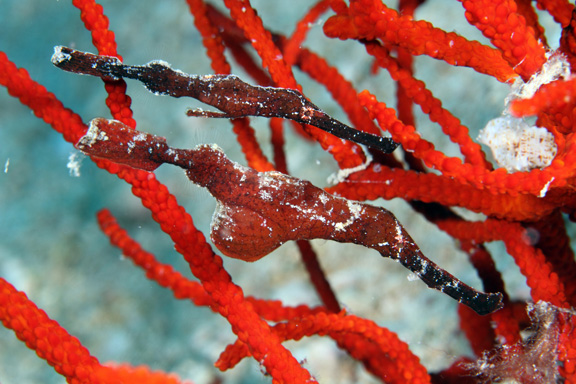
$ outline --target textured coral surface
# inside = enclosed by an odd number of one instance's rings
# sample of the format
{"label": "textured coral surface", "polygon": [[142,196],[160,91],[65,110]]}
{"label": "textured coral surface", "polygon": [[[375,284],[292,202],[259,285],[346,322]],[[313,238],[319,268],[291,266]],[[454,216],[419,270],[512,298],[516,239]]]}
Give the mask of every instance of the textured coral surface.
{"label": "textured coral surface", "polygon": [[[180,1],[168,2],[64,1],[0,1],[0,83],[8,92],[0,91],[0,189],[0,322],[0,382],[7,382],[174,382],[310,382],[464,383],[509,380],[530,383],[576,382],[576,325],[570,309],[576,304],[576,267],[571,242],[576,164],[574,145],[575,82],[566,71],[576,57],[574,6],[562,1],[406,1],[384,5],[380,0],[322,1]],[[95,117],[114,118],[138,130],[162,136],[179,149],[216,143],[230,159],[260,171],[283,170],[341,197],[383,207],[395,214],[425,255],[464,282],[482,291],[504,293],[504,309],[482,317],[417,280],[425,268],[412,273],[368,248],[322,240],[290,242],[253,264],[217,255],[207,240],[215,199],[173,167],[164,164],[154,174],[83,155],[73,147]],[[186,117],[186,108],[206,107],[194,100],[155,96],[134,81],[107,82],[58,70],[49,61],[56,44],[120,58],[127,64],[142,64],[159,58],[190,74],[233,73],[253,84],[297,89],[327,113],[357,129],[375,134],[386,133],[402,146],[391,156],[367,150],[309,127],[260,118],[235,121]],[[525,118],[552,133],[558,153],[547,167],[509,173],[491,160],[488,148],[477,145],[478,130],[503,113]],[[389,230],[380,243],[401,250],[404,236]],[[239,195],[250,189],[218,179],[210,181]],[[263,238],[267,225],[241,232]],[[291,207],[313,216],[304,203]],[[564,63],[561,69],[548,69],[545,63]],[[331,178],[339,169],[357,168]]]}

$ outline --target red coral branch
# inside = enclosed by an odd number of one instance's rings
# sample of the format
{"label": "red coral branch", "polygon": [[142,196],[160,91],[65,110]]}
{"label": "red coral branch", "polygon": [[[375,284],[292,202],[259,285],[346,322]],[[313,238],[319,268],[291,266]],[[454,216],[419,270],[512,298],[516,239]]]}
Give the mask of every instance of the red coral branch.
{"label": "red coral branch", "polygon": [[[211,65],[216,74],[231,74],[231,68],[224,54],[224,45],[223,38],[214,24],[208,15],[210,8],[201,0],[187,0],[189,8],[195,19],[195,25],[201,34],[203,39],[203,43],[211,60]],[[250,166],[261,171],[266,171],[274,169],[273,165],[268,161],[256,139],[254,131],[246,118],[232,119],[233,126],[233,130]]]}
{"label": "red coral branch", "polygon": [[442,107],[441,101],[434,97],[430,91],[426,88],[424,82],[418,80],[413,77],[409,70],[402,68],[396,60],[390,56],[389,51],[380,44],[372,42],[365,43],[368,53],[376,58],[376,63],[380,66],[387,69],[393,79],[402,87],[403,91],[412,101],[420,106],[423,112],[430,116],[430,120],[441,125],[443,131],[453,142],[458,144],[461,152],[464,156],[466,162],[489,169],[491,169],[491,165],[486,160],[485,155],[479,144],[474,142],[469,134],[468,128],[462,125],[459,120],[448,111]]}
{"label": "red coral branch", "polygon": [[469,41],[455,33],[441,30],[424,21],[414,21],[411,17],[399,15],[397,11],[390,9],[378,0],[359,0],[350,2],[350,7],[346,13],[339,11],[337,16],[332,16],[323,27],[327,36],[342,39],[360,39],[373,40],[380,39],[388,44],[401,46],[406,49],[413,55],[426,55],[438,59],[443,60],[452,65],[470,67],[479,72],[487,74],[503,82],[510,81],[515,75],[510,65],[503,60],[501,52],[474,41]]}
{"label": "red coral branch", "polygon": [[526,82],[546,61],[544,45],[536,38],[534,28],[527,27],[525,17],[517,13],[518,9],[515,1],[465,0],[462,4],[466,10],[466,17],[470,23],[474,25],[502,52],[502,56]]}
{"label": "red coral branch", "polygon": [[543,85],[533,97],[529,99],[519,99],[512,102],[510,109],[513,114],[517,116],[531,116],[536,115],[552,106],[566,105],[567,104],[572,105],[575,103],[576,91],[576,79],[572,79],[565,81],[557,81],[549,84]]}
{"label": "red coral branch", "polygon": [[296,82],[292,73],[291,69],[284,60],[280,51],[273,41],[271,33],[264,28],[262,21],[250,4],[249,0],[225,0],[224,4],[229,8],[231,17],[244,32],[245,36],[251,43],[262,60],[263,65],[269,72],[273,81],[277,86],[287,88],[296,89],[300,88]]}
{"label": "red coral branch", "polygon": [[120,172],[118,176],[131,184],[133,193],[142,199],[142,204],[151,210],[153,218],[160,224],[163,231],[170,235],[178,252],[182,254],[190,266],[192,273],[201,280],[204,288],[218,306],[219,313],[228,319],[234,332],[250,347],[252,355],[265,366],[271,376],[280,381],[309,382],[311,376],[292,356],[287,350],[280,345],[280,341],[271,332],[268,325],[257,316],[251,304],[245,300],[241,288],[231,282],[229,274],[223,269],[221,258],[214,254],[207,243],[202,233],[195,228],[191,218],[169,193],[165,186],[156,181],[148,172]]}
{"label": "red coral branch", "polygon": [[549,166],[543,169],[534,169],[528,172],[519,172],[507,174],[505,168],[499,168],[493,171],[489,171],[482,167],[465,164],[458,157],[449,157],[436,149],[432,143],[422,138],[414,127],[405,125],[397,119],[395,111],[377,100],[373,95],[364,90],[359,96],[361,101],[378,121],[382,129],[388,130],[392,134],[392,138],[406,149],[413,152],[416,157],[421,159],[428,165],[440,171],[444,175],[464,183],[470,184],[479,189],[489,188],[495,194],[509,193],[514,194],[521,193],[539,196],[544,196],[549,189],[565,187],[569,179],[574,177],[576,168],[572,165],[576,164],[576,152],[572,150],[576,139],[575,135],[567,135],[565,139],[558,138],[559,149],[558,154]]}
{"label": "red coral branch", "polygon": [[[288,65],[282,58],[282,54],[278,48],[274,43],[271,34],[263,28],[262,20],[257,16],[247,0],[227,0],[224,2],[230,10],[231,16],[245,33],[246,37],[251,43],[262,59],[263,65],[268,70],[275,85],[281,87],[292,89],[300,89]],[[349,160],[346,159],[352,150],[353,146],[349,143],[340,141],[331,136],[321,132],[316,129],[305,124],[303,126],[307,133],[320,143],[322,147],[334,155],[336,160],[344,167],[355,166],[349,164]]]}
{"label": "red coral branch", "polygon": [[0,320],[6,328],[12,329],[18,338],[24,342],[31,349],[35,351],[40,358],[44,359],[71,384],[88,383],[115,383],[120,382],[125,383],[166,384],[191,383],[181,381],[176,375],[152,371],[147,367],[133,367],[127,364],[108,366],[102,366],[95,357],[91,356],[87,348],[83,346],[77,338],[71,335],[54,320],[50,319],[46,313],[27,298],[25,294],[18,291],[4,279],[0,278]]}
{"label": "red coral branch", "polygon": [[[104,15],[102,6],[93,0],[73,0],[73,5],[77,7],[81,12],[80,16],[87,30],[91,32],[93,45],[98,49],[99,54],[116,57],[120,60],[123,58],[118,54],[114,32],[108,29],[109,23],[108,18]],[[136,127],[136,122],[133,118],[133,114],[131,108],[131,101],[130,97],[126,95],[126,83],[122,79],[111,81],[105,81],[105,88],[108,95],[106,100],[106,104],[115,118],[134,128]]]}
{"label": "red coral branch", "polygon": [[529,245],[525,239],[525,230],[519,225],[514,223],[491,219],[481,222],[468,222],[457,220],[447,220],[437,222],[438,226],[455,238],[482,243],[497,240],[503,240],[508,252],[515,260],[520,270],[527,279],[527,283],[532,289],[531,296],[536,301],[542,300],[563,308],[569,307],[565,294],[564,284],[540,250]]}
{"label": "red coral branch", "polygon": [[302,43],[305,39],[308,32],[311,27],[324,12],[326,12],[329,6],[329,0],[321,0],[316,3],[296,25],[296,27],[293,33],[288,40],[283,50],[284,59],[289,65],[293,65],[296,61],[297,56],[300,52]]}
{"label": "red coral branch", "polygon": [[127,364],[108,364],[105,379],[107,382],[114,383],[119,382],[128,384],[132,383],[137,384],[193,384],[189,381],[182,381],[176,374],[170,374],[160,371],[152,371],[148,366],[140,366],[134,367]]}
{"label": "red coral branch", "polygon": [[[109,238],[112,244],[122,250],[123,254],[144,270],[148,278],[155,281],[161,286],[169,288],[177,299],[187,299],[193,301],[196,306],[210,306],[212,310],[217,311],[217,303],[211,299],[200,283],[186,278],[169,265],[160,263],[152,254],[142,249],[140,245],[128,235],[127,231],[121,227],[116,220],[108,210],[103,210],[98,213],[97,219],[102,230]],[[314,313],[323,312],[325,308],[311,308],[305,305],[294,307],[283,306],[281,302],[248,297],[247,300],[252,303],[256,312],[265,319],[272,321],[279,321]]]}
{"label": "red coral branch", "polygon": [[312,282],[322,301],[329,312],[337,313],[341,311],[340,305],[324,273],[316,255],[309,241],[300,240],[296,242],[302,256],[302,260],[310,276]]}
{"label": "red coral branch", "polygon": [[206,49],[208,55],[211,60],[211,65],[215,73],[222,74],[227,74],[231,73],[231,67],[224,55],[224,47],[223,40],[217,29],[208,16],[208,8],[203,0],[187,0],[188,5],[191,13],[194,17],[194,23],[203,39],[203,43]]}
{"label": "red coral branch", "polygon": [[572,4],[567,0],[537,0],[536,2],[539,9],[543,9],[547,11],[554,19],[557,23],[564,27],[569,23],[570,19],[570,15],[574,8],[574,4]]}
{"label": "red coral branch", "polygon": [[35,350],[39,357],[46,360],[56,371],[67,378],[70,383],[98,382],[99,372],[102,368],[97,359],[90,355],[89,351],[83,346],[78,339],[72,336],[54,320],[50,319],[46,313],[29,300],[25,294],[18,291],[4,279],[0,278],[0,319],[6,328],[12,329],[18,338],[24,342],[31,349]]}
{"label": "red coral branch", "polygon": [[71,142],[77,141],[87,130],[80,117],[71,110],[64,108],[63,104],[51,93],[46,90],[45,87],[32,80],[26,70],[17,68],[16,65],[9,60],[5,53],[0,52],[0,84],[7,88],[9,94],[19,99],[21,103],[29,107],[34,113],[38,117],[42,119],[53,127],[53,129],[62,134],[65,140]]}
{"label": "red coral branch", "polygon": [[[328,335],[349,351],[351,355],[371,366],[382,380],[388,383],[430,383],[430,377],[419,361],[418,357],[411,353],[407,344],[403,342],[392,332],[379,326],[375,323],[355,316],[342,313],[336,314],[319,313],[301,318],[297,318],[276,325],[273,330],[284,340],[298,340],[315,335]],[[223,369],[229,369],[239,362],[243,358],[247,356],[247,351],[243,344],[237,342],[227,348],[218,361],[217,365]]]}
{"label": "red coral branch", "polygon": [[381,197],[389,200],[398,197],[408,200],[417,200],[425,202],[435,202],[447,206],[459,206],[478,213],[482,213],[488,216],[517,221],[530,220],[537,220],[553,212],[556,208],[559,200],[565,199],[567,195],[556,196],[552,193],[544,199],[532,195],[503,193],[495,195],[488,190],[480,190],[471,186],[462,184],[454,180],[431,173],[422,173],[394,168],[379,164],[374,164],[365,170],[354,173],[345,180],[332,187],[326,189],[330,192],[353,200],[374,200]]}
{"label": "red coral branch", "polygon": [[138,243],[128,236],[127,231],[120,227],[118,223],[108,210],[103,210],[98,213],[97,219],[101,229],[110,239],[111,243],[122,250],[124,256],[128,257],[138,266],[145,270],[147,278],[156,281],[160,286],[170,288],[173,292],[175,297],[180,299],[185,298],[192,300],[195,305],[204,306],[215,304],[208,295],[200,283],[190,280],[186,278],[169,265],[159,263],[152,254],[143,250]]}

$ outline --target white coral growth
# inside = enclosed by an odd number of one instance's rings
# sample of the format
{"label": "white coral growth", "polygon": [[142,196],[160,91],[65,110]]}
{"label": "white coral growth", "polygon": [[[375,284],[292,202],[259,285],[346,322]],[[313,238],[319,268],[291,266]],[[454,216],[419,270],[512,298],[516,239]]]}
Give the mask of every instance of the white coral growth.
{"label": "white coral growth", "polygon": [[570,65],[567,59],[562,53],[555,52],[547,55],[548,60],[543,65],[540,71],[535,73],[525,84],[519,76],[512,86],[511,93],[506,101],[507,105],[512,99],[527,99],[533,97],[539,88],[543,85],[559,79],[568,79],[571,73],[570,69]]}
{"label": "white coral growth", "polygon": [[488,145],[491,149],[495,160],[500,166],[505,168],[508,172],[527,171],[537,168],[543,168],[550,165],[557,152],[557,148],[552,134],[543,128],[528,125],[524,120],[508,116],[504,116],[491,120],[480,132],[478,139],[481,143]]}
{"label": "white coral growth", "polygon": [[[489,121],[485,128],[481,130],[478,138],[480,142],[489,146],[497,163],[509,172],[528,171],[537,168],[543,168],[549,166],[558,151],[552,134],[544,128],[529,125],[522,119],[509,116],[506,110],[503,116]],[[505,102],[507,106],[514,100],[531,98],[542,85],[561,79],[568,79],[570,75],[570,66],[566,57],[562,53],[554,52],[547,55],[547,61],[537,73],[535,73],[525,84],[520,77],[514,83],[510,93]],[[545,194],[548,184],[541,194]]]}

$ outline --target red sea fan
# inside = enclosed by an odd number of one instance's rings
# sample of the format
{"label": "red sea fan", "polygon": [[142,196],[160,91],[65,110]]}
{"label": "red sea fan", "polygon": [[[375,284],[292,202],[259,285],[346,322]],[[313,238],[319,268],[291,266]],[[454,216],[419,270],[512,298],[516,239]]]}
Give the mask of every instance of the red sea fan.
{"label": "red sea fan", "polygon": [[[177,382],[177,377],[137,366],[143,364],[199,382],[253,382],[260,370],[274,382],[313,382],[462,383],[503,380],[576,382],[574,319],[570,308],[576,303],[576,265],[569,235],[574,214],[574,95],[570,67],[575,57],[573,5],[561,0],[530,2],[471,0],[461,3],[400,1],[396,9],[377,0],[303,2],[283,9],[275,2],[189,0],[167,9],[166,4],[75,1],[71,3],[22,2],[0,5],[0,82],[15,99],[3,98],[0,155],[4,161],[0,269],[0,321],[69,382]],[[306,124],[296,126],[276,118],[269,120],[240,118],[232,120],[232,135],[225,120],[185,118],[184,111],[192,102],[143,94],[139,85],[105,77],[105,81],[60,72],[47,61],[55,45],[66,45],[136,64],[162,58],[192,74],[235,73],[251,84],[296,90],[336,119],[372,136],[387,132],[403,148],[393,155],[355,145],[354,135],[337,138]],[[223,177],[220,151],[199,178],[179,156],[187,153],[166,146],[166,142],[186,151],[201,142],[219,145],[228,156],[263,174],[242,167],[259,181],[269,176],[295,181],[272,170],[287,171],[323,187],[329,173],[338,170],[328,194],[309,184],[302,196],[280,182],[275,193],[250,200],[251,193],[271,192]],[[541,127],[546,147],[531,139],[527,152],[543,160],[520,170],[490,160],[476,140],[478,130],[504,112],[506,121],[533,116],[527,125]],[[149,173],[164,161],[185,167],[191,180],[220,189],[210,191],[231,212],[244,212],[236,218],[234,236],[247,235],[241,244],[222,231],[216,240],[249,261],[267,254],[250,255],[250,241],[258,250],[272,227],[273,248],[287,240],[298,240],[255,263],[235,263],[214,253],[206,239],[213,200],[189,187],[185,179],[165,168]],[[436,280],[438,268],[422,258],[398,259],[428,284],[473,307],[484,297],[503,297],[504,308],[483,317],[420,284],[404,281],[407,273],[361,248],[304,241],[314,237],[362,244],[394,258],[409,248],[412,255],[420,253],[410,237],[438,264],[473,285],[476,272],[489,296],[463,290],[460,280]],[[130,184],[130,188],[80,158],[71,147],[86,133],[88,121],[101,116],[128,133],[128,141],[99,137],[106,145],[102,154],[85,149],[97,166]],[[29,357],[4,333],[0,335],[0,380],[5,381],[46,381]],[[397,197],[407,204],[382,203],[403,221],[409,236],[398,225],[381,230],[379,221],[364,222],[369,213],[387,210],[353,202]],[[145,271],[149,285],[130,263],[119,261],[98,231],[92,216],[105,205],[111,209],[98,212],[100,228],[123,255]],[[488,140],[505,148],[516,148],[500,119],[492,121],[500,130]],[[453,18],[466,20],[476,33],[473,37],[452,25]],[[258,106],[259,100],[239,98],[232,105]],[[512,261],[528,284],[514,283]],[[131,365],[101,365],[98,359],[127,362]],[[440,351],[447,356],[439,366],[430,358]],[[277,201],[291,202],[278,218]],[[472,352],[457,347],[465,334]],[[245,357],[252,357],[252,365],[235,367]],[[340,215],[341,223],[328,222],[329,215]],[[505,245],[505,250],[485,245],[497,241]],[[534,330],[531,338],[521,340],[525,329]],[[214,116],[213,112],[191,112],[195,116]],[[298,272],[300,256],[308,273]],[[335,342],[328,348],[321,342],[329,337]],[[540,302],[529,317],[530,302]],[[315,335],[325,337],[286,343]],[[218,375],[210,364],[228,372]]]}

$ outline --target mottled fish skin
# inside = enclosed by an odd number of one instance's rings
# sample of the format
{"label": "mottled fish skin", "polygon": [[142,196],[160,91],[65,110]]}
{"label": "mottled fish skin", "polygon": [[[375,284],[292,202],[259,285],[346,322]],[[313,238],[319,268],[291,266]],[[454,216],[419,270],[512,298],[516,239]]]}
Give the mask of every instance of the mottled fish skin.
{"label": "mottled fish skin", "polygon": [[184,169],[189,179],[197,185],[207,188],[218,203],[211,226],[211,239],[218,249],[227,256],[248,261],[255,261],[265,256],[284,243],[291,240],[323,239],[358,244],[378,251],[382,256],[394,259],[410,270],[431,288],[438,290],[461,302],[480,314],[488,314],[502,307],[502,294],[480,292],[462,282],[424,256],[416,244],[391,212],[383,208],[349,200],[334,196],[306,181],[274,171],[268,172],[259,172],[231,161],[217,145],[200,145],[190,150],[171,148],[163,138],[134,130],[117,121],[98,118],[90,122],[91,129],[75,146],[87,154],[150,171],[164,163],[174,164]]}
{"label": "mottled fish skin", "polygon": [[167,63],[161,60],[153,61],[141,66],[126,65],[116,58],[107,56],[101,56],[57,45],[51,62],[59,68],[70,72],[95,76],[108,80],[117,80],[121,78],[130,78],[142,82],[146,89],[155,94],[176,97],[191,97],[216,108],[222,112],[214,112],[198,110],[188,110],[187,115],[192,116],[224,118],[237,118],[251,116],[287,118],[303,124],[312,125],[338,137],[387,153],[392,153],[399,145],[390,139],[354,129],[331,117],[304,97],[298,90],[282,88],[255,86],[245,82],[235,75],[200,75],[188,74],[173,68]]}

